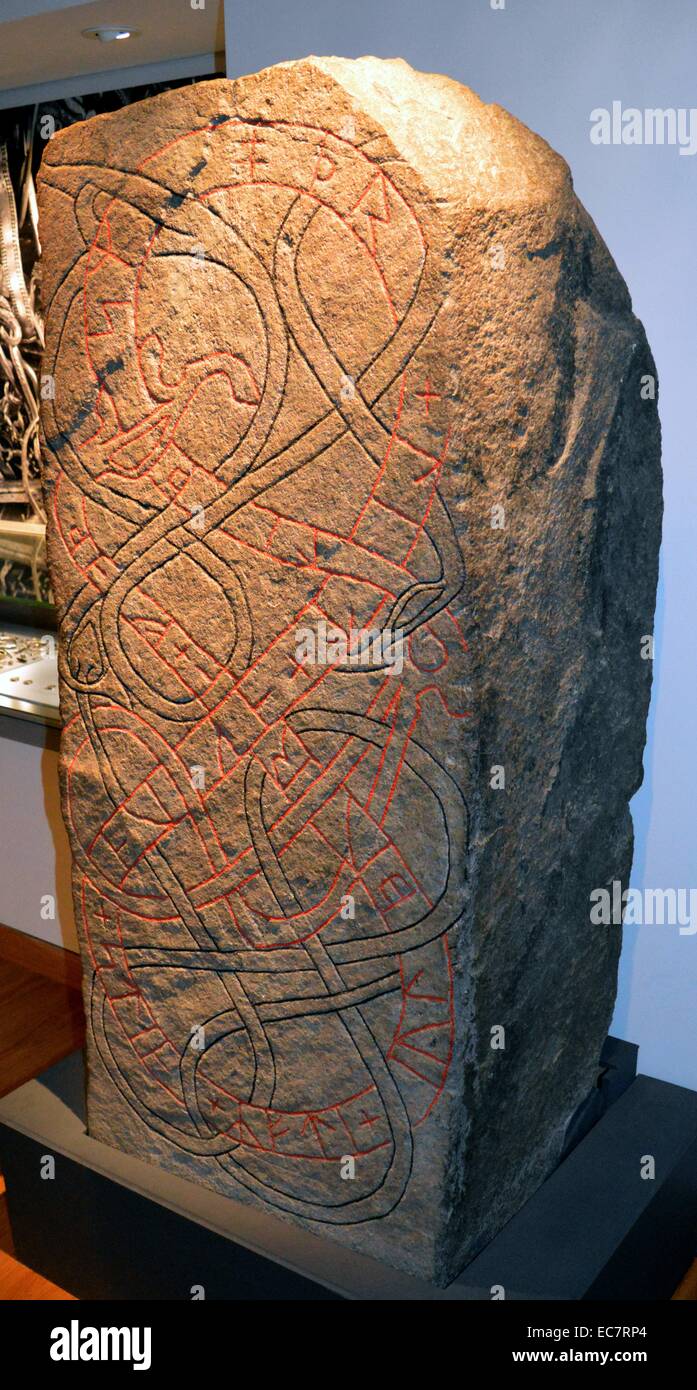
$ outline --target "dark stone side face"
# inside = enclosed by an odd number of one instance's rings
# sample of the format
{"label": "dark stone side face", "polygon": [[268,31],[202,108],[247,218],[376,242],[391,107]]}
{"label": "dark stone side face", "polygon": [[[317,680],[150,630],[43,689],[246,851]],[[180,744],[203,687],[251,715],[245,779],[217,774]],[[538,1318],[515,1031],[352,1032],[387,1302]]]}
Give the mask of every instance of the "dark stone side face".
{"label": "dark stone side face", "polygon": [[199,84],[73,128],[50,142],[40,180],[47,342],[44,370],[56,379],[42,418],[52,580],[61,608],[62,800],[71,843],[89,1025],[89,1130],[94,1136],[437,1282],[446,1282],[538,1185],[557,1158],[568,1118],[590,1086],[612,1010],[619,931],[590,927],[589,891],[631,867],[629,799],[639,782],[650,679],[639,641],[651,629],[660,523],[658,418],[639,390],[652,360],[616,269],[572,193],[566,167],[538,138],[458,85],[377,60],[308,60],[237,81]]}

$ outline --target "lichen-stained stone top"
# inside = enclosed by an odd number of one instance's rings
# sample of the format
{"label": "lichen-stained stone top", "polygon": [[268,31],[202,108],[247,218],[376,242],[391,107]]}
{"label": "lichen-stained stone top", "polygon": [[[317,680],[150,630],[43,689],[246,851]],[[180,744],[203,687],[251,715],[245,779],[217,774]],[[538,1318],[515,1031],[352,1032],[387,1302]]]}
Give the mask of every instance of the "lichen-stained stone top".
{"label": "lichen-stained stone top", "polygon": [[[415,73],[400,61],[309,59],[238,80],[189,86],[60,133],[48,145],[40,180],[47,335],[43,428],[51,574],[61,613],[62,799],[71,842],[89,1028],[89,1129],[93,1135],[440,1282],[524,1200],[557,1156],[566,1118],[590,1085],[611,1008],[617,940],[589,941],[585,891],[609,868],[628,866],[627,794],[638,778],[648,683],[622,642],[597,666],[602,643],[624,614],[610,595],[597,625],[595,578],[619,558],[632,576],[637,623],[650,622],[656,530],[630,544],[623,530],[655,483],[655,411],[639,442],[629,426],[640,399],[617,403],[646,347],[619,275],[573,193],[565,163],[514,119],[449,80]],[[580,840],[566,837],[568,770],[578,766],[574,692],[587,704]],[[612,796],[597,795],[609,739],[617,775]],[[506,764],[506,792],[494,793],[490,765]],[[513,1041],[497,1055],[489,1039],[501,1025]],[[545,805],[563,798],[555,823],[544,824]],[[492,507],[510,519],[494,530]]]}

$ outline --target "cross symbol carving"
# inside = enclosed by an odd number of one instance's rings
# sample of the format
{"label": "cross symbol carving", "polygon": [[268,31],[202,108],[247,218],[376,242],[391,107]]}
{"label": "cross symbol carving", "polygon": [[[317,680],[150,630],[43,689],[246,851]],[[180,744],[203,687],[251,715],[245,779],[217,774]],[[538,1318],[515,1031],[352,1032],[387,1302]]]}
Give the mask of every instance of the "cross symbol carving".
{"label": "cross symbol carving", "polygon": [[441,394],[431,390],[430,378],[427,377],[424,390],[416,393],[417,396],[425,401],[426,409],[426,414],[430,416],[430,404],[431,400],[441,400]]}
{"label": "cross symbol carving", "polygon": [[250,178],[252,181],[256,180],[257,172],[257,164],[268,163],[268,160],[264,157],[259,155],[258,150],[265,143],[259,140],[259,131],[254,127],[250,138],[244,138],[238,143],[249,147],[249,168]]}

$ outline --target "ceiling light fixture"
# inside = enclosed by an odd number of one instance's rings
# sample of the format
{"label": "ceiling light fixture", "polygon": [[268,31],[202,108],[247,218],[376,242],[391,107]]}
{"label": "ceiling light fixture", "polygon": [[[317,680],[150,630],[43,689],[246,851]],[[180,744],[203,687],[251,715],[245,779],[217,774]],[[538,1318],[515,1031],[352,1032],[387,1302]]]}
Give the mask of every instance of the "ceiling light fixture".
{"label": "ceiling light fixture", "polygon": [[82,31],[83,36],[90,38],[95,38],[102,42],[108,42],[127,39],[135,36],[138,31],[133,30],[123,27],[101,27],[89,28]]}

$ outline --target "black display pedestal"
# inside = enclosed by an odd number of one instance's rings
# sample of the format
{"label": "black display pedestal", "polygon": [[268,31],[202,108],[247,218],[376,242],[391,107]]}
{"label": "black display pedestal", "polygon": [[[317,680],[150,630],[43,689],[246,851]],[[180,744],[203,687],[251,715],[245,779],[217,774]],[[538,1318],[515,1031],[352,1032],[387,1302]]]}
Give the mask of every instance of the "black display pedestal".
{"label": "black display pedestal", "polygon": [[[88,1138],[83,1129],[83,1054],[76,1053],[0,1101],[0,1164],[4,1173],[17,1259],[82,1299],[189,1300],[197,1296],[229,1300],[491,1300],[495,1288],[509,1299],[668,1299],[697,1251],[697,1093],[640,1075],[633,1080],[525,1206],[447,1290],[440,1290],[264,1213],[221,1196]],[[47,1176],[46,1157],[55,1158],[55,1176]]]}

